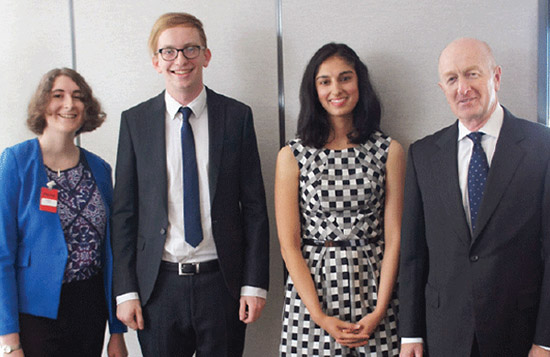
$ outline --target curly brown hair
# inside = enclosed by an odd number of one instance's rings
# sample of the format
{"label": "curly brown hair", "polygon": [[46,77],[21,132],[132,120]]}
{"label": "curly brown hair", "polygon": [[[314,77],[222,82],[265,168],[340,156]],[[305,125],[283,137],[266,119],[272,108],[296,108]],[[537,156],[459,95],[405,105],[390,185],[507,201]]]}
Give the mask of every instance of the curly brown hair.
{"label": "curly brown hair", "polygon": [[83,125],[76,133],[77,135],[81,133],[93,131],[100,126],[105,121],[106,115],[102,110],[100,103],[93,95],[92,89],[78,72],[68,68],[58,68],[48,71],[42,78],[37,88],[28,105],[28,110],[27,125],[32,132],[38,135],[42,134],[46,126],[45,114],[50,100],[52,88],[57,77],[62,76],[67,76],[76,83],[80,90],[82,97],[81,99],[84,105],[83,120]]}

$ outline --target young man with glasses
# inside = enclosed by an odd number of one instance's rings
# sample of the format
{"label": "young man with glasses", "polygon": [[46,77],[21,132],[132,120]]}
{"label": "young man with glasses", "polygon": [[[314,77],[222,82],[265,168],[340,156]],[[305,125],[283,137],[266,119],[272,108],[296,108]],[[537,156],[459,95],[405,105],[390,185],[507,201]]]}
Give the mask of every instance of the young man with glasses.
{"label": "young man with glasses", "polygon": [[113,251],[115,260],[114,291],[117,296],[117,316],[128,326],[137,330],[142,350],[145,356],[212,356],[239,356],[243,353],[245,325],[256,320],[264,307],[268,284],[268,225],[264,189],[251,110],[248,106],[214,92],[203,85],[203,68],[207,67],[211,58],[202,24],[196,17],[183,13],[168,13],[160,17],[153,27],[149,40],[153,66],[164,77],[166,90],[157,96],[122,113],[117,162],[112,224],[113,230]]}

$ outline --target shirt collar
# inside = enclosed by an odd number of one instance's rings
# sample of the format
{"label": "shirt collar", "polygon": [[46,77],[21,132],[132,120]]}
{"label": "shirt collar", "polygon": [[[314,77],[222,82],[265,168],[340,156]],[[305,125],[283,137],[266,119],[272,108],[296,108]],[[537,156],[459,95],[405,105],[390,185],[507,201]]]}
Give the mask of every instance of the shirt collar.
{"label": "shirt collar", "polygon": [[[204,85],[202,89],[196,98],[186,106],[190,108],[193,113],[197,118],[201,116],[206,107],[206,90]],[[170,117],[170,118],[175,119],[178,112],[182,105],[178,102],[165,90],[165,100],[166,110]]]}
{"label": "shirt collar", "polygon": [[[494,111],[491,115],[489,119],[478,131],[483,133],[487,135],[498,139],[499,133],[502,126],[504,113],[502,108],[498,102]],[[458,141],[464,139],[467,135],[471,133],[459,120],[458,122]]]}

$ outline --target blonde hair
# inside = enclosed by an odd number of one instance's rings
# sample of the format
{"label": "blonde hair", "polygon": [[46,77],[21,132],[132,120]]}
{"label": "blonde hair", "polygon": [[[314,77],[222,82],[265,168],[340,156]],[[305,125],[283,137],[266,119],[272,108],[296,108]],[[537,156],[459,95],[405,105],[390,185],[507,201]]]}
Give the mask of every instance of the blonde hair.
{"label": "blonde hair", "polygon": [[154,57],[158,50],[157,46],[160,35],[164,30],[179,26],[186,26],[196,28],[202,41],[204,46],[207,47],[207,41],[202,22],[199,19],[192,15],[187,13],[166,13],[159,17],[154,24],[149,37],[148,46],[151,53]]}

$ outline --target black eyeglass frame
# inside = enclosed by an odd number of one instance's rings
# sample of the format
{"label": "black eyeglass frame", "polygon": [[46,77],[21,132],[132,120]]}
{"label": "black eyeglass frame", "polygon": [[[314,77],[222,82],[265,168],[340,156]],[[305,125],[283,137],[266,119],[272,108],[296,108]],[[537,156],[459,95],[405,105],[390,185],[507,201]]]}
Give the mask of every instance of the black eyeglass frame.
{"label": "black eyeglass frame", "polygon": [[[196,58],[200,55],[200,51],[206,49],[206,46],[195,45],[193,46],[188,46],[184,48],[180,49],[175,48],[171,47],[162,48],[157,51],[165,61],[171,61],[175,60],[178,56],[179,52],[181,52],[184,57],[189,60],[195,59]],[[167,59],[163,53],[166,50],[170,50],[175,51],[175,55],[173,58]],[[185,51],[189,51],[190,49],[197,50],[198,50],[196,56],[192,57],[186,55]]]}

